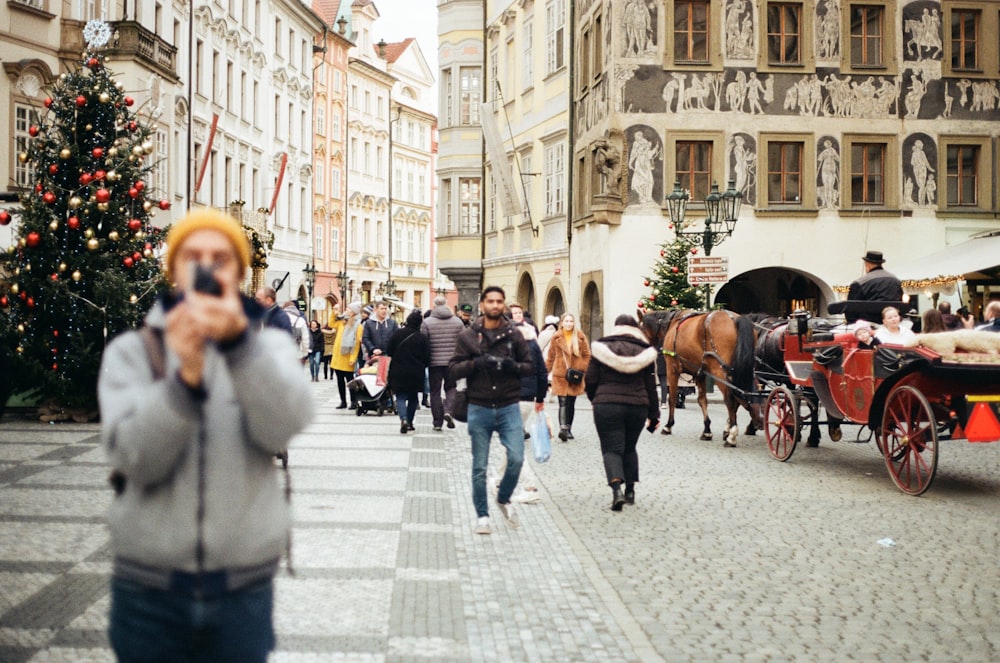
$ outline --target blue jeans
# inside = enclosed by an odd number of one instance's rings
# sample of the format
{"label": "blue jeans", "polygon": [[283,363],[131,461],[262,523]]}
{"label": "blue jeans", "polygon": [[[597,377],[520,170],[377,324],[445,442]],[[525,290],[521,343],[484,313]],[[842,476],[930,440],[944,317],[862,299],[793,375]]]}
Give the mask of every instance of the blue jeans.
{"label": "blue jeans", "polygon": [[418,392],[396,392],[396,410],[401,422],[412,424],[419,404],[419,399]]}
{"label": "blue jeans", "polygon": [[270,580],[235,591],[198,599],[189,594],[151,588],[118,579],[112,579],[109,633],[110,641],[119,663],[206,663],[219,662],[264,663],[275,644],[272,620],[273,586]]}
{"label": "blue jeans", "polygon": [[322,351],[315,351],[309,353],[309,364],[311,376],[314,380],[318,379],[320,369],[322,361]]}
{"label": "blue jeans", "polygon": [[517,484],[524,457],[524,430],[518,402],[499,408],[485,407],[470,403],[468,407],[468,420],[467,425],[472,445],[472,496],[478,518],[488,516],[486,478],[492,434],[496,432],[499,436],[501,444],[506,448],[507,458],[506,470],[500,482],[497,499],[500,504],[508,504]]}

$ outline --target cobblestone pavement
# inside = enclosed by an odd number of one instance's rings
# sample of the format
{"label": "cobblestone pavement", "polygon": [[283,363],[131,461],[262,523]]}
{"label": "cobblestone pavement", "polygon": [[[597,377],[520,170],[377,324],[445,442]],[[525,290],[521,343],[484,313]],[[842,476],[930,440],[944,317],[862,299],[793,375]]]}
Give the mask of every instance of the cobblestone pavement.
{"label": "cobblestone pavement", "polygon": [[[275,622],[279,637],[273,663],[439,661],[1000,661],[1000,575],[996,559],[1000,544],[1000,446],[943,442],[937,480],[926,495],[914,499],[895,490],[872,443],[850,443],[858,429],[845,428],[845,441],[798,449],[787,464],[770,459],[762,436],[741,438],[736,450],[697,440],[702,418],[695,408],[679,411],[674,436],[644,434],[640,443],[641,477],[635,506],[613,514],[588,404],[579,400],[573,442],[554,442],[552,459],[543,465],[527,461],[521,484],[537,487],[538,502],[518,505],[522,526],[512,531],[493,509],[493,535],[475,536],[469,481],[470,456],[464,427],[433,433],[426,409],[418,414],[416,434],[400,435],[396,418],[337,411],[332,381],[313,385],[319,414],[291,448],[294,577],[283,571],[276,581]],[[45,425],[5,418],[0,427],[0,662],[111,662],[106,633],[110,555],[104,517],[111,497],[96,425]],[[496,474],[504,459],[497,443],[490,465]]]}

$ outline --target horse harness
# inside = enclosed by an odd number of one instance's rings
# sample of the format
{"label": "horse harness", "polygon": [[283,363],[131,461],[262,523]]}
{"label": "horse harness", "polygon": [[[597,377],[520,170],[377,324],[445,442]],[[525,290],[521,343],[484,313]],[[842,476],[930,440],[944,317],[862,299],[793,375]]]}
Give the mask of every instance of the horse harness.
{"label": "horse harness", "polygon": [[[721,311],[711,311],[706,313],[692,311],[681,316],[677,321],[677,331],[674,337],[672,350],[662,349],[663,354],[677,360],[690,375],[696,379],[702,377],[704,373],[704,362],[707,357],[715,359],[728,377],[733,374],[733,367],[724,361],[719,354],[713,338],[709,332],[709,327],[712,316]],[[702,342],[702,363],[694,368],[677,353],[677,343],[680,327],[683,323],[693,318],[704,316],[703,325],[705,332]],[[730,311],[723,311],[732,319],[733,315]],[[667,322],[668,328],[673,319],[671,317]],[[735,388],[727,382],[727,386]]]}

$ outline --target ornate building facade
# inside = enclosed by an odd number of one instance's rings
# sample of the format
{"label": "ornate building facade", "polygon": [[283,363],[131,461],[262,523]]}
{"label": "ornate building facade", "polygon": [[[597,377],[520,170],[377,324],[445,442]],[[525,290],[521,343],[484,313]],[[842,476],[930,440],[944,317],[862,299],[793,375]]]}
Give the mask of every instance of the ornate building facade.
{"label": "ornate building facade", "polygon": [[673,236],[665,199],[677,182],[691,194],[686,221],[699,228],[705,216],[702,204],[713,182],[725,189],[730,181],[743,195],[743,207],[734,234],[711,254],[729,258],[729,282],[716,289],[714,301],[739,312],[760,311],[782,314],[804,307],[819,315],[860,272],[860,258],[869,248],[885,252],[888,269],[995,227],[998,208],[996,180],[1000,70],[996,39],[999,17],[993,2],[882,1],[690,0],[676,2],[580,0],[574,18],[572,273],[582,310],[631,311],[645,293],[643,280],[656,260],[659,244]]}

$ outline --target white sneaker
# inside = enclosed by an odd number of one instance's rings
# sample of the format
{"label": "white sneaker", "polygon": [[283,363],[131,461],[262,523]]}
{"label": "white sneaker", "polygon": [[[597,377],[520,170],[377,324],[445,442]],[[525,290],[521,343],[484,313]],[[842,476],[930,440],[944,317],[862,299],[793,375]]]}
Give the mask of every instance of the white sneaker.
{"label": "white sneaker", "polygon": [[540,497],[537,492],[522,491],[512,497],[512,502],[527,504],[540,502]]}
{"label": "white sneaker", "polygon": [[491,528],[490,519],[486,516],[478,518],[477,523],[475,530],[475,534],[486,535],[491,534]]}
{"label": "white sneaker", "polygon": [[498,506],[505,520],[510,527],[515,529],[519,527],[519,520],[512,503],[502,504],[498,502]]}

